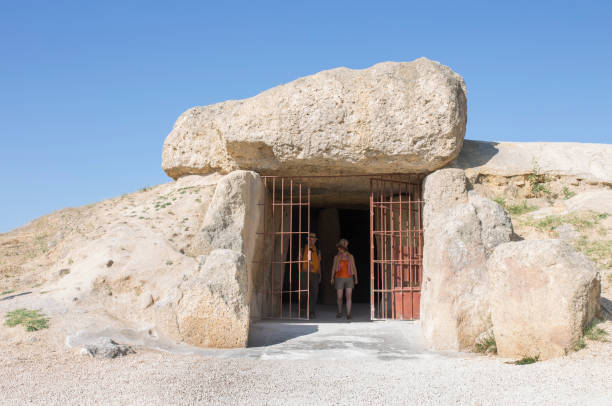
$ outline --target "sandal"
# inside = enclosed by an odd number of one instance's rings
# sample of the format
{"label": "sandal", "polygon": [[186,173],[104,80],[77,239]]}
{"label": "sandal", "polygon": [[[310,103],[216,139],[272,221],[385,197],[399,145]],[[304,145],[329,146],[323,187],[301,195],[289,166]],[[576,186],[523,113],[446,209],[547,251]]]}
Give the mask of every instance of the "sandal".
{"label": "sandal", "polygon": [[342,313],[337,313],[336,316],[336,318],[341,318],[342,317]]}
{"label": "sandal", "polygon": [[347,314],[346,318],[347,320],[351,320],[352,318],[353,317],[349,314]]}

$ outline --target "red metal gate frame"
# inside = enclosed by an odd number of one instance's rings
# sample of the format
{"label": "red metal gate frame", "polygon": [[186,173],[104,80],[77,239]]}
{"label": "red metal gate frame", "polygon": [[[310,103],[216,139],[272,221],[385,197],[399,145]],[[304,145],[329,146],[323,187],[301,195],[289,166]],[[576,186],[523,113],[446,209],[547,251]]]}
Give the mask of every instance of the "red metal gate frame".
{"label": "red metal gate frame", "polygon": [[[310,187],[303,188],[302,183],[296,183],[293,179],[274,176],[263,176],[266,189],[264,200],[264,214],[271,212],[271,227],[268,226],[268,219],[264,219],[264,238],[267,244],[272,244],[271,250],[265,247],[263,266],[264,266],[264,278],[270,278],[270,290],[266,289],[267,285],[265,280],[263,286],[262,317],[274,319],[309,320],[309,304],[310,264],[308,260],[303,260],[302,247],[308,243],[308,237],[310,233]],[[293,235],[298,236],[298,258],[293,257]],[[293,213],[295,207],[298,212],[298,231],[293,231]],[[302,210],[306,210],[307,220],[306,230],[302,230]],[[297,267],[298,274],[297,287],[296,281],[292,280],[294,267]],[[302,312],[302,296],[306,297],[306,311]],[[297,295],[297,315],[293,308],[294,295]],[[306,285],[302,286],[302,272],[306,272]],[[280,210],[280,224],[275,224],[275,217]],[[284,276],[287,265],[289,266],[287,281]],[[278,278],[275,274],[276,266],[280,268]],[[273,303],[274,297],[278,297],[278,306]],[[285,224],[285,216],[287,212],[289,219]],[[288,238],[288,246],[285,246],[285,238]],[[289,298],[285,301],[287,294]]]}
{"label": "red metal gate frame", "polygon": [[[422,214],[421,184],[385,178],[370,178],[370,292],[371,320],[397,319],[402,320],[414,320],[419,318],[420,310],[419,306],[422,277],[422,255],[423,235],[421,218]],[[375,240],[377,240],[377,251],[375,247]]]}

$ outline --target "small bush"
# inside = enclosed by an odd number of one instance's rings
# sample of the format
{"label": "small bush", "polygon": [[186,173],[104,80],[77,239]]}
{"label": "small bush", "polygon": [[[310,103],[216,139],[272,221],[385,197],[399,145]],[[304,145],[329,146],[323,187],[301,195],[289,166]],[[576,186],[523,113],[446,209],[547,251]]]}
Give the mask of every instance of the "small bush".
{"label": "small bush", "polygon": [[576,195],[576,193],[572,191],[570,191],[567,187],[563,187],[562,190],[563,195],[565,200],[567,200]]}
{"label": "small bush", "polygon": [[27,331],[36,331],[48,328],[49,326],[49,318],[48,318],[38,310],[31,310],[22,308],[11,312],[8,312],[5,317],[5,325],[12,327],[20,324],[24,326]]}
{"label": "small bush", "polygon": [[543,194],[550,195],[550,191],[548,183],[550,179],[544,174],[540,174],[540,169],[535,158],[532,162],[532,171],[527,175],[527,179],[531,186],[531,192],[534,197],[539,197],[543,195]]}
{"label": "small bush", "polygon": [[15,292],[15,290],[8,290],[4,291],[1,293],[0,294],[1,295],[7,295]]}
{"label": "small bush", "polygon": [[501,197],[498,197],[494,199],[494,201],[504,208],[506,208],[506,202],[505,198]]}
{"label": "small bush", "polygon": [[516,361],[512,362],[511,363],[515,365],[524,365],[531,364],[535,363],[539,361],[539,355],[534,356],[536,357],[530,356],[525,356],[522,358]]}
{"label": "small bush", "polygon": [[588,324],[584,331],[584,337],[589,340],[593,341],[608,342],[607,337],[608,333],[601,328],[596,326],[602,321],[595,318],[591,323]]}
{"label": "small bush", "polygon": [[575,345],[574,348],[575,351],[578,351],[585,348],[586,347],[586,343],[582,337]]}
{"label": "small bush", "polygon": [[508,206],[507,209],[509,213],[515,215],[519,215],[533,211],[537,210],[537,207],[532,206],[528,206],[526,202],[524,200],[522,204]]}
{"label": "small bush", "polygon": [[479,353],[485,353],[483,354],[490,353],[497,354],[496,340],[493,334],[490,334],[480,341],[475,344],[475,351]]}

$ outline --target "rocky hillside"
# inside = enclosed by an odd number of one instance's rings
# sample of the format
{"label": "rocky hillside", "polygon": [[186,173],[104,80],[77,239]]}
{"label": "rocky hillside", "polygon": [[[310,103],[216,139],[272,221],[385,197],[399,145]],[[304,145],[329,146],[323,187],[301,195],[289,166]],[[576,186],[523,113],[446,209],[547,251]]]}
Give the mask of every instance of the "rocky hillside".
{"label": "rocky hillside", "polygon": [[[107,327],[141,329],[153,335],[157,332],[147,330],[157,323],[172,322],[167,320],[155,320],[156,314],[152,306],[167,298],[185,275],[196,273],[200,265],[197,259],[190,254],[195,230],[201,225],[219,177],[215,175],[185,177],[177,181],[145,189],[84,207],[64,209],[39,218],[20,228],[0,235],[0,313],[22,307],[33,309],[41,308],[51,320],[51,327],[61,339],[84,329],[99,330]],[[14,330],[2,326],[3,334],[12,334]],[[22,295],[10,300],[4,300],[15,295]]]}

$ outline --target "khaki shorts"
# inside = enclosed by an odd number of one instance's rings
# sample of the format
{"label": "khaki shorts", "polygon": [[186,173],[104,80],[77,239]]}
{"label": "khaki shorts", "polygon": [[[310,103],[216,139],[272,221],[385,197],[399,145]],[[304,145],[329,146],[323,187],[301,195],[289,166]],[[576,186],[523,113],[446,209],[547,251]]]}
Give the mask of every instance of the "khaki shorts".
{"label": "khaki shorts", "polygon": [[353,278],[335,278],[335,281],[334,286],[336,290],[342,290],[348,288],[354,288],[354,282]]}

